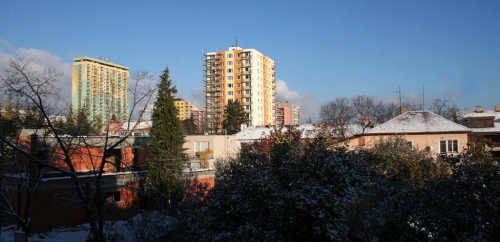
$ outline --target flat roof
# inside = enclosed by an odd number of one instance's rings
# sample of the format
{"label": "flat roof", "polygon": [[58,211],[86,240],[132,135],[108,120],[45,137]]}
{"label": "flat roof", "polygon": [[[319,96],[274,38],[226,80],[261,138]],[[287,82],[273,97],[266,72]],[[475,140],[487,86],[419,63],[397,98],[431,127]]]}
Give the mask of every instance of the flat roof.
{"label": "flat roof", "polygon": [[81,61],[86,61],[86,60],[95,62],[99,63],[103,65],[105,65],[122,68],[123,69],[130,70],[129,67],[124,66],[116,64],[106,61],[93,58],[85,56],[83,57],[73,58],[74,62]]}

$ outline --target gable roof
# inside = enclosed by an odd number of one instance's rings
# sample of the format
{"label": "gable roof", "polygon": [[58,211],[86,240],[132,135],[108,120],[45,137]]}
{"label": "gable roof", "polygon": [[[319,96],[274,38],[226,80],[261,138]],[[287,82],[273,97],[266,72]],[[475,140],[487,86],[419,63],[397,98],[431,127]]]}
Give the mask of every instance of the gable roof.
{"label": "gable roof", "polygon": [[409,111],[394,118],[364,133],[368,135],[383,134],[397,134],[420,133],[463,133],[470,132],[470,129],[440,116],[434,113],[427,111]]}

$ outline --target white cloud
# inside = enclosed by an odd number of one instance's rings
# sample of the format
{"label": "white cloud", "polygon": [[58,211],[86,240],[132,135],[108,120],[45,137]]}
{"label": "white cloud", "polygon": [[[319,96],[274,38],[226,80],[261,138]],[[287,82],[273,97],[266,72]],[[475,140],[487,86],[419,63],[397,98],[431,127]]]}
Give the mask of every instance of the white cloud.
{"label": "white cloud", "polygon": [[[61,104],[65,105],[70,103],[71,96],[72,74],[72,65],[63,61],[59,56],[54,55],[47,51],[30,48],[19,48],[14,50],[12,54],[0,51],[0,70],[3,71],[8,68],[10,58],[11,59],[19,58],[30,59],[36,62],[35,68],[38,70],[51,69],[55,69],[63,72],[64,74],[61,79],[60,83],[61,91]],[[5,45],[4,41],[0,42]]]}
{"label": "white cloud", "polygon": [[320,106],[315,100],[313,94],[301,94],[294,90],[290,90],[284,80],[276,80],[276,94],[277,100],[285,100],[300,105],[301,113],[301,122],[304,123],[310,118],[311,118],[313,122],[319,120],[319,114]]}
{"label": "white cloud", "polygon": [[191,96],[194,98],[192,102],[194,103],[196,108],[200,109],[205,107],[205,99],[204,88],[202,87],[196,87],[191,90]]}
{"label": "white cloud", "polygon": [[14,49],[12,45],[6,40],[2,39],[0,39],[0,44],[4,45],[6,47],[11,51],[15,50]]}

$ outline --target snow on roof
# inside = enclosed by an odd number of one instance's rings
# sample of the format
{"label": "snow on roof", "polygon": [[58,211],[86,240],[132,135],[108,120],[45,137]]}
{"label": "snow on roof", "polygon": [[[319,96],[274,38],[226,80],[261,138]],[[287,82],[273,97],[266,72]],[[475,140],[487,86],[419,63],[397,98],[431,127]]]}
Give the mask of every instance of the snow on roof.
{"label": "snow on roof", "polygon": [[[108,126],[106,130],[109,131],[114,131],[114,134],[118,134],[116,133],[120,130],[126,130],[134,128],[138,130],[151,128],[152,124],[152,121],[141,121],[139,122],[133,121],[129,123],[127,122],[111,122]],[[137,123],[137,127],[136,125]]]}
{"label": "snow on roof", "polygon": [[[269,136],[271,132],[271,130],[275,130],[276,128],[274,126],[270,127],[266,126],[251,126],[236,134],[236,139],[241,141],[246,140],[256,140],[264,138]],[[302,130],[302,134],[301,138],[314,138],[316,129],[318,129],[318,128],[311,124],[302,124],[298,126],[298,130]],[[283,131],[285,131],[288,129],[285,127],[283,127]]]}
{"label": "snow on roof", "polygon": [[434,113],[427,111],[409,111],[394,118],[364,133],[367,134],[383,134],[406,133],[430,133],[453,132],[469,132],[470,129],[440,116]]}
{"label": "snow on roof", "polygon": [[460,120],[460,124],[465,125],[467,125],[467,119],[470,118],[482,118],[491,117],[495,118],[493,123],[494,127],[474,128],[470,128],[472,132],[480,133],[483,132],[500,132],[500,112],[496,112],[495,110],[483,110],[483,112],[467,111],[463,111],[462,114],[463,118],[464,119]]}

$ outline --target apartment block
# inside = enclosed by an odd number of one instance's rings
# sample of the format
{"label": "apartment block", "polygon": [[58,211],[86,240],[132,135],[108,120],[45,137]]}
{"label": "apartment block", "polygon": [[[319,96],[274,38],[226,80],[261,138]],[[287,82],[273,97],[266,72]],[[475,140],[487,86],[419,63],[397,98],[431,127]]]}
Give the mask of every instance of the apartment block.
{"label": "apartment block", "polygon": [[141,117],[140,121],[152,121],[152,117],[153,113],[154,105],[149,104],[139,109],[139,112],[142,113],[142,117]]}
{"label": "apartment block", "polygon": [[230,101],[236,101],[240,103],[244,109],[249,121],[247,125],[251,126],[262,125],[275,125],[275,97],[276,93],[275,74],[275,61],[254,49],[243,49],[238,46],[233,46],[227,51],[223,51],[211,52],[204,54],[204,72],[206,107],[206,120],[209,133],[213,134],[220,133],[224,116],[224,109],[226,104]]}
{"label": "apartment block", "polygon": [[191,116],[191,110],[195,109],[195,105],[188,101],[183,100],[183,99],[178,98],[176,99],[175,100],[175,106],[178,110],[178,112],[177,116],[181,121],[184,120],[189,119]]}
{"label": "apartment block", "polygon": [[[284,101],[277,101],[276,104],[277,107],[288,107],[288,110],[283,109],[279,111],[284,113],[280,116],[280,120],[283,115],[283,119],[285,116],[289,116],[289,122],[288,124],[295,125],[300,125],[300,105],[286,101],[282,100]],[[287,125],[286,123],[282,123],[285,125]],[[290,113],[285,113],[287,111]]]}
{"label": "apartment block", "polygon": [[276,125],[290,125],[290,108],[285,106],[276,106]]}
{"label": "apartment block", "polygon": [[129,113],[129,68],[118,64],[111,63],[110,58],[104,58],[104,60],[87,57],[82,57],[78,58],[74,58],[73,68],[72,89],[72,108],[75,113],[85,107],[89,110],[91,118],[100,117],[104,121],[108,119],[115,119],[115,121],[123,121],[128,119]]}
{"label": "apartment block", "polygon": [[197,129],[197,133],[199,133],[201,134],[205,132],[205,118],[206,110],[204,109],[194,109],[192,110],[191,111],[191,116],[193,120],[193,122]]}

